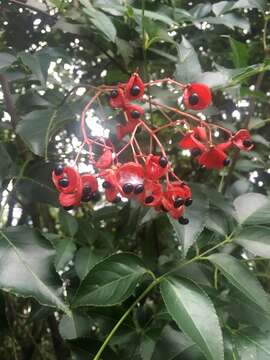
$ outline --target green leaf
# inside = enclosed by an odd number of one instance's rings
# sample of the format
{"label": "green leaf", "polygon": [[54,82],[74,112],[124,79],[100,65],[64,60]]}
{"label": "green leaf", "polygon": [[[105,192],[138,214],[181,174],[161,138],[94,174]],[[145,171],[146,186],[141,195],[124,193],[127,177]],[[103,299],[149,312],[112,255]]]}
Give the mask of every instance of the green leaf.
{"label": "green leaf", "polygon": [[170,276],[161,282],[161,293],[168,311],[172,317],[176,322],[181,330],[193,340],[205,355],[208,360],[220,360],[224,359],[224,353],[222,335],[218,319],[213,304],[205,293],[198,287],[190,281]]}
{"label": "green leaf", "polygon": [[81,3],[85,6],[84,11],[89,17],[90,20],[97,29],[99,30],[106,36],[109,41],[115,42],[116,40],[116,29],[114,25],[109,16],[106,15],[102,12],[97,10],[88,2],[80,0]]}
{"label": "green leaf", "polygon": [[66,212],[61,209],[59,215],[59,219],[62,231],[67,235],[71,236],[72,237],[77,233],[78,229],[78,223],[75,217]]}
{"label": "green leaf", "polygon": [[205,226],[208,214],[209,204],[207,199],[205,195],[198,189],[194,187],[192,190],[193,198],[193,202],[190,207],[186,208],[185,215],[190,221],[188,225],[183,226],[176,220],[169,217],[169,219],[176,233],[178,239],[183,248],[183,254],[185,257],[189,249],[196,241],[198,237],[201,233]]}
{"label": "green leaf", "polygon": [[176,65],[176,69],[175,74],[176,80],[181,81],[187,83],[193,81],[196,76],[202,72],[200,63],[197,54],[194,49],[191,43],[182,35],[182,41],[180,44],[176,44],[178,52],[178,62]]}
{"label": "green leaf", "polygon": [[238,220],[240,224],[250,225],[263,224],[268,224],[270,216],[270,202],[267,196],[258,193],[248,193],[241,195],[235,199],[234,204],[237,214]]}
{"label": "green leaf", "polygon": [[84,246],[86,247],[81,247],[76,254],[75,261],[75,268],[76,272],[81,280],[85,277],[92,268],[103,259],[105,255],[104,251],[97,250]]}
{"label": "green leaf", "polygon": [[261,285],[249,269],[234,257],[227,254],[222,253],[210,255],[208,258],[221,272],[228,280],[235,287],[242,293],[251,301],[256,304],[260,307],[265,311],[269,313],[270,311],[270,306],[269,300]]}
{"label": "green leaf", "polygon": [[49,204],[54,206],[58,206],[58,193],[55,188],[52,182],[51,177],[53,166],[51,163],[46,163],[43,161],[36,161],[35,163],[30,163],[25,170],[23,175],[18,181],[16,185],[16,189],[23,198],[25,203],[44,203]]}
{"label": "green leaf", "polygon": [[60,239],[56,241],[55,247],[56,251],[55,266],[57,271],[63,270],[65,266],[69,262],[73,259],[76,250],[76,246],[72,239]]}
{"label": "green leaf", "polygon": [[0,143],[0,155],[1,159],[0,166],[0,186],[2,186],[2,183],[4,179],[8,177],[14,175],[12,174],[13,166],[13,162],[7,150],[5,143],[1,142]]}
{"label": "green leaf", "polygon": [[248,66],[248,62],[249,52],[248,46],[244,43],[240,42],[236,40],[231,37],[229,37],[229,41],[232,51],[232,57],[234,65],[237,68],[245,67]]}
{"label": "green leaf", "polygon": [[141,260],[134,255],[127,253],[122,253],[113,255],[101,262],[91,269],[87,276],[83,280],[75,296],[73,303],[73,307],[84,306],[109,306],[119,304],[129,297],[133,292],[137,284],[147,272]]}
{"label": "green leaf", "polygon": [[221,211],[216,209],[210,209],[209,212],[206,223],[206,227],[211,230],[216,232],[221,235],[225,235],[228,234],[230,228],[229,226],[228,219],[225,215],[224,217],[224,212]]}
{"label": "green leaf", "polygon": [[270,357],[270,337],[269,332],[267,333],[258,332],[258,328],[248,328],[240,330],[237,334],[238,336],[234,337],[234,341],[236,350],[238,355],[237,359],[242,360],[250,360],[254,359],[263,360],[268,360]]}
{"label": "green leaf", "polygon": [[5,231],[0,231],[0,256],[1,260],[0,283],[0,288],[6,291],[11,292],[19,296],[28,297],[33,297],[43,305],[54,307],[60,309],[69,314],[69,310],[61,298],[62,284],[58,275],[54,269],[54,260],[55,252],[49,241],[42,237],[38,231],[23,227],[19,227],[9,228]]}
{"label": "green leaf", "polygon": [[270,229],[266,227],[258,226],[253,226],[255,227],[250,227],[242,229],[234,238],[234,241],[245,248],[247,250],[255,255],[265,257],[270,257]]}
{"label": "green leaf", "polygon": [[226,14],[221,17],[207,17],[202,20],[205,21],[211,24],[218,25],[223,25],[233,30],[236,28],[240,28],[241,29],[249,32],[250,30],[250,24],[248,19],[243,17],[238,16],[234,14],[230,13],[231,14]]}
{"label": "green leaf", "polygon": [[65,106],[57,111],[48,109],[44,110],[35,110],[23,116],[17,126],[16,130],[17,134],[21,137],[24,142],[33,153],[40,156],[47,155],[47,150],[49,141],[52,134],[58,129],[68,120],[73,119],[73,111],[69,106],[65,105]]}
{"label": "green leaf", "polygon": [[[187,337],[182,333],[173,329],[171,326],[168,325],[164,327],[155,347],[152,356],[148,359],[151,360],[174,360],[182,353],[187,349],[194,344],[192,340]],[[143,360],[147,360],[147,358]]]}
{"label": "green leaf", "polygon": [[63,339],[68,340],[84,337],[85,337],[90,334],[91,326],[91,321],[89,317],[85,314],[75,311],[73,311],[71,317],[69,317],[66,315],[63,316],[59,324],[59,331]]}
{"label": "green leaf", "polygon": [[8,67],[14,62],[16,61],[16,57],[14,57],[14,56],[7,53],[2,53],[1,51],[0,56],[0,71],[4,70]]}

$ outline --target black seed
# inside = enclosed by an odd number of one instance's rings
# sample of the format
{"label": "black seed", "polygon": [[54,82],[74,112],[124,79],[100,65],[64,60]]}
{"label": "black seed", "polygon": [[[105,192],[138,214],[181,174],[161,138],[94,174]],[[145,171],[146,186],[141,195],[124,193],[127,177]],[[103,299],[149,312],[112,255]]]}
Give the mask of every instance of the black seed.
{"label": "black seed", "polygon": [[116,204],[120,202],[121,202],[121,198],[118,196],[116,196],[114,200],[113,199],[112,203]]}
{"label": "black seed", "polygon": [[163,168],[165,168],[167,166],[168,162],[167,158],[163,156],[161,156],[159,160],[159,165]]}
{"label": "black seed", "polygon": [[196,149],[192,149],[191,152],[191,156],[195,157],[200,155],[201,154],[201,150],[198,148],[194,148]]}
{"label": "black seed", "polygon": [[95,202],[99,201],[101,197],[100,193],[98,192],[100,191],[95,191],[97,192],[93,192],[90,196],[90,200],[94,201]]}
{"label": "black seed", "polygon": [[140,87],[136,85],[132,87],[130,91],[130,92],[132,96],[136,96],[139,95],[140,91]]}
{"label": "black seed", "polygon": [[131,183],[127,183],[123,185],[122,189],[125,194],[128,194],[132,193],[132,192],[134,188],[134,187]]}
{"label": "black seed", "polygon": [[197,105],[199,101],[199,97],[197,93],[194,93],[190,95],[189,98],[189,104],[192,105]]}
{"label": "black seed", "polygon": [[145,203],[148,204],[152,203],[154,200],[154,198],[151,194],[149,197],[148,195],[145,199]]}
{"label": "black seed", "polygon": [[178,197],[178,199],[177,197],[174,201],[174,207],[177,208],[178,208],[184,204],[185,202],[183,198]]}
{"label": "black seed", "polygon": [[190,221],[186,218],[182,217],[181,216],[178,220],[179,223],[183,225],[187,225],[189,222]]}
{"label": "black seed", "polygon": [[63,209],[67,211],[71,210],[75,207],[71,205],[72,206],[64,206]]}
{"label": "black seed", "polygon": [[63,174],[64,169],[64,165],[60,164],[59,164],[55,167],[54,171],[55,175],[59,176]]}
{"label": "black seed", "polygon": [[224,167],[225,166],[228,166],[230,164],[230,160],[229,159],[225,159],[223,162]]}
{"label": "black seed", "polygon": [[243,145],[246,147],[250,147],[253,143],[251,139],[246,139],[243,141]]}
{"label": "black seed", "polygon": [[169,211],[163,206],[165,205],[161,205],[160,208],[162,211],[167,212]]}
{"label": "black seed", "polygon": [[91,194],[86,194],[82,196],[81,201],[83,202],[87,202],[91,201],[92,197],[91,198]]}
{"label": "black seed", "polygon": [[185,206],[187,206],[187,207],[191,205],[193,202],[194,201],[190,198],[189,198],[185,200]]}
{"label": "black seed", "polygon": [[144,190],[144,185],[143,184],[139,184],[135,186],[134,192],[135,194],[139,194],[143,192]]}
{"label": "black seed", "polygon": [[90,186],[86,185],[85,187],[84,185],[83,192],[83,197],[85,195],[89,195],[92,191]]}
{"label": "black seed", "polygon": [[110,182],[106,181],[104,181],[102,185],[103,188],[106,189],[110,189],[112,186]]}
{"label": "black seed", "polygon": [[117,90],[113,90],[112,92],[111,90],[111,96],[112,98],[116,98],[118,95],[118,91]]}
{"label": "black seed", "polygon": [[199,171],[204,172],[206,170],[206,166],[204,165],[200,165],[199,170]]}
{"label": "black seed", "polygon": [[69,185],[69,180],[66,178],[61,178],[58,183],[59,185],[60,186],[64,188],[68,187]]}
{"label": "black seed", "polygon": [[131,116],[133,119],[137,119],[140,118],[141,115],[139,111],[135,110],[134,110],[132,111],[131,112]]}

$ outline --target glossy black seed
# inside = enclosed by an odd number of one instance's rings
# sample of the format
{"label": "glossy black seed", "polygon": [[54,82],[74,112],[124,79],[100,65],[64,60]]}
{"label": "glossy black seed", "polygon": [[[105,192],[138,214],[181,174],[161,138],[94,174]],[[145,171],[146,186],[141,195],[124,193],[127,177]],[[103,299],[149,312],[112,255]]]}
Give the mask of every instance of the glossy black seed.
{"label": "glossy black seed", "polygon": [[189,104],[192,105],[197,105],[199,101],[199,97],[197,93],[194,93],[190,95],[189,98]]}
{"label": "glossy black seed", "polygon": [[55,175],[59,176],[63,174],[64,170],[64,165],[60,164],[59,164],[55,167],[54,171]]}
{"label": "glossy black seed", "polygon": [[67,211],[74,209],[73,208],[75,207],[71,205],[72,206],[66,206],[62,208]]}
{"label": "glossy black seed", "polygon": [[148,195],[145,199],[145,204],[149,204],[153,202],[154,200],[154,198],[151,194],[149,197]]}
{"label": "glossy black seed", "polygon": [[243,145],[246,147],[250,147],[253,143],[251,139],[246,139],[243,141]]}
{"label": "glossy black seed", "polygon": [[191,152],[191,156],[195,157],[200,155],[201,154],[201,150],[198,148],[194,148],[196,149],[192,149]]}
{"label": "glossy black seed", "polygon": [[81,199],[82,202],[87,202],[91,201],[92,197],[91,198],[91,194],[84,194]]}
{"label": "glossy black seed", "polygon": [[99,191],[98,191],[91,193],[90,198],[90,200],[91,200],[95,202],[99,201],[101,199],[101,195],[100,195]]}
{"label": "glossy black seed", "polygon": [[225,166],[228,166],[230,164],[230,160],[229,159],[225,159],[223,162],[224,167]]}
{"label": "glossy black seed", "polygon": [[144,190],[144,185],[143,184],[139,184],[135,186],[134,192],[135,194],[139,194],[143,192]]}
{"label": "glossy black seed", "polygon": [[104,181],[102,185],[103,188],[106,189],[110,189],[112,186],[110,182],[106,181]]}
{"label": "glossy black seed", "polygon": [[205,165],[200,165],[199,170],[199,171],[203,172],[207,169]]}
{"label": "glossy black seed", "polygon": [[140,91],[140,87],[136,85],[135,85],[131,88],[130,93],[132,96],[136,96],[139,95]]}
{"label": "glossy black seed", "polygon": [[91,187],[87,185],[85,187],[84,185],[83,191],[83,195],[89,195],[92,191]]}
{"label": "glossy black seed", "polygon": [[182,217],[181,216],[178,220],[179,223],[183,225],[187,225],[189,222],[190,221],[186,218]]}
{"label": "glossy black seed", "polygon": [[58,183],[59,185],[60,186],[64,188],[68,187],[69,183],[69,180],[68,179],[64,177],[65,178],[61,178]]}
{"label": "glossy black seed", "polygon": [[163,168],[165,168],[167,166],[168,162],[167,158],[163,156],[161,156],[159,160],[159,165]]}
{"label": "glossy black seed", "polygon": [[121,202],[121,198],[118,196],[116,196],[114,200],[113,199],[112,203],[116,204],[120,202]]}
{"label": "glossy black seed", "polygon": [[133,189],[134,191],[134,187],[131,183],[127,183],[123,185],[122,189],[125,194],[129,194],[132,193]]}
{"label": "glossy black seed", "polygon": [[140,118],[141,115],[139,111],[135,110],[134,110],[132,111],[131,112],[131,116],[133,119],[137,119]]}
{"label": "glossy black seed", "polygon": [[160,208],[162,211],[167,212],[169,211],[162,205],[161,204]]}
{"label": "glossy black seed", "polygon": [[178,197],[178,199],[177,197],[174,201],[174,207],[177,208],[178,208],[184,204],[185,202],[183,198]]}
{"label": "glossy black seed", "polygon": [[190,198],[189,198],[185,200],[185,206],[190,206],[193,202],[194,201]]}
{"label": "glossy black seed", "polygon": [[112,92],[111,90],[111,96],[112,98],[116,98],[118,95],[118,91],[117,90],[113,90]]}

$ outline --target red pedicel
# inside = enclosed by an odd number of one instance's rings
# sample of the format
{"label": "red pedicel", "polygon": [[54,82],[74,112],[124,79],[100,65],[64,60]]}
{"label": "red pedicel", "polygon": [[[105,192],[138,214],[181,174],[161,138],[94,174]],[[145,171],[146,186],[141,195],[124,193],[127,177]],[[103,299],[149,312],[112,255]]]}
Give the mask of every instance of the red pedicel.
{"label": "red pedicel", "polygon": [[211,104],[212,100],[212,96],[211,91],[207,85],[206,84],[198,83],[194,83],[186,86],[184,90],[183,97],[183,101],[186,108],[196,110],[202,110],[206,108]]}
{"label": "red pedicel", "polygon": [[241,129],[232,137],[232,141],[235,146],[242,150],[247,150],[247,151],[251,150],[254,146],[253,142],[252,141],[251,136],[248,130],[246,129]]}
{"label": "red pedicel", "polygon": [[130,101],[138,99],[143,96],[144,92],[144,84],[142,80],[139,75],[140,74],[134,73],[130,78],[125,87],[125,97]]}

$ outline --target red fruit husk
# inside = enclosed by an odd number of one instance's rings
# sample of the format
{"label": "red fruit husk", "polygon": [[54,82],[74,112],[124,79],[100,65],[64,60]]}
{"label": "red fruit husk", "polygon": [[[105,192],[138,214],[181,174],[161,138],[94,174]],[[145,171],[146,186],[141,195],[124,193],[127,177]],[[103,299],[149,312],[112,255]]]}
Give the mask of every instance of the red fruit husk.
{"label": "red fruit husk", "polygon": [[214,147],[209,150],[203,153],[198,159],[198,161],[200,165],[204,165],[207,169],[220,169],[224,167],[223,161],[227,159],[227,155],[221,150],[215,147]]}
{"label": "red fruit husk", "polygon": [[[212,100],[212,96],[210,88],[205,84],[199,83],[194,83],[186,86],[184,90],[183,97],[183,101],[186,108],[196,110],[202,110],[206,108],[211,104]],[[197,104],[192,106],[189,102],[189,97],[194,93],[195,93],[199,96],[199,100]]]}
{"label": "red fruit husk", "polygon": [[165,175],[168,171],[168,165],[165,167],[164,168],[160,166],[159,162],[160,158],[160,156],[156,156],[152,154],[149,154],[146,160],[145,167],[145,175],[147,179],[152,180],[157,180],[161,177]]}
{"label": "red fruit husk", "polygon": [[95,164],[95,166],[99,169],[105,169],[111,166],[112,162],[112,151],[109,149],[104,149],[103,153],[99,159]]}
{"label": "red fruit husk", "polygon": [[[138,99],[142,97],[144,93],[144,84],[142,80],[139,75],[140,74],[134,73],[133,74],[130,78],[125,87],[125,98],[130,101]],[[139,95],[133,96],[130,92],[133,86],[138,86],[140,89]]]}
{"label": "red fruit husk", "polygon": [[232,138],[232,140],[233,144],[239,148],[239,149],[248,151],[252,149],[254,146],[254,144],[252,144],[248,147],[245,147],[243,143],[245,139],[246,140],[251,140],[251,136],[248,130],[246,129],[240,129]]}

